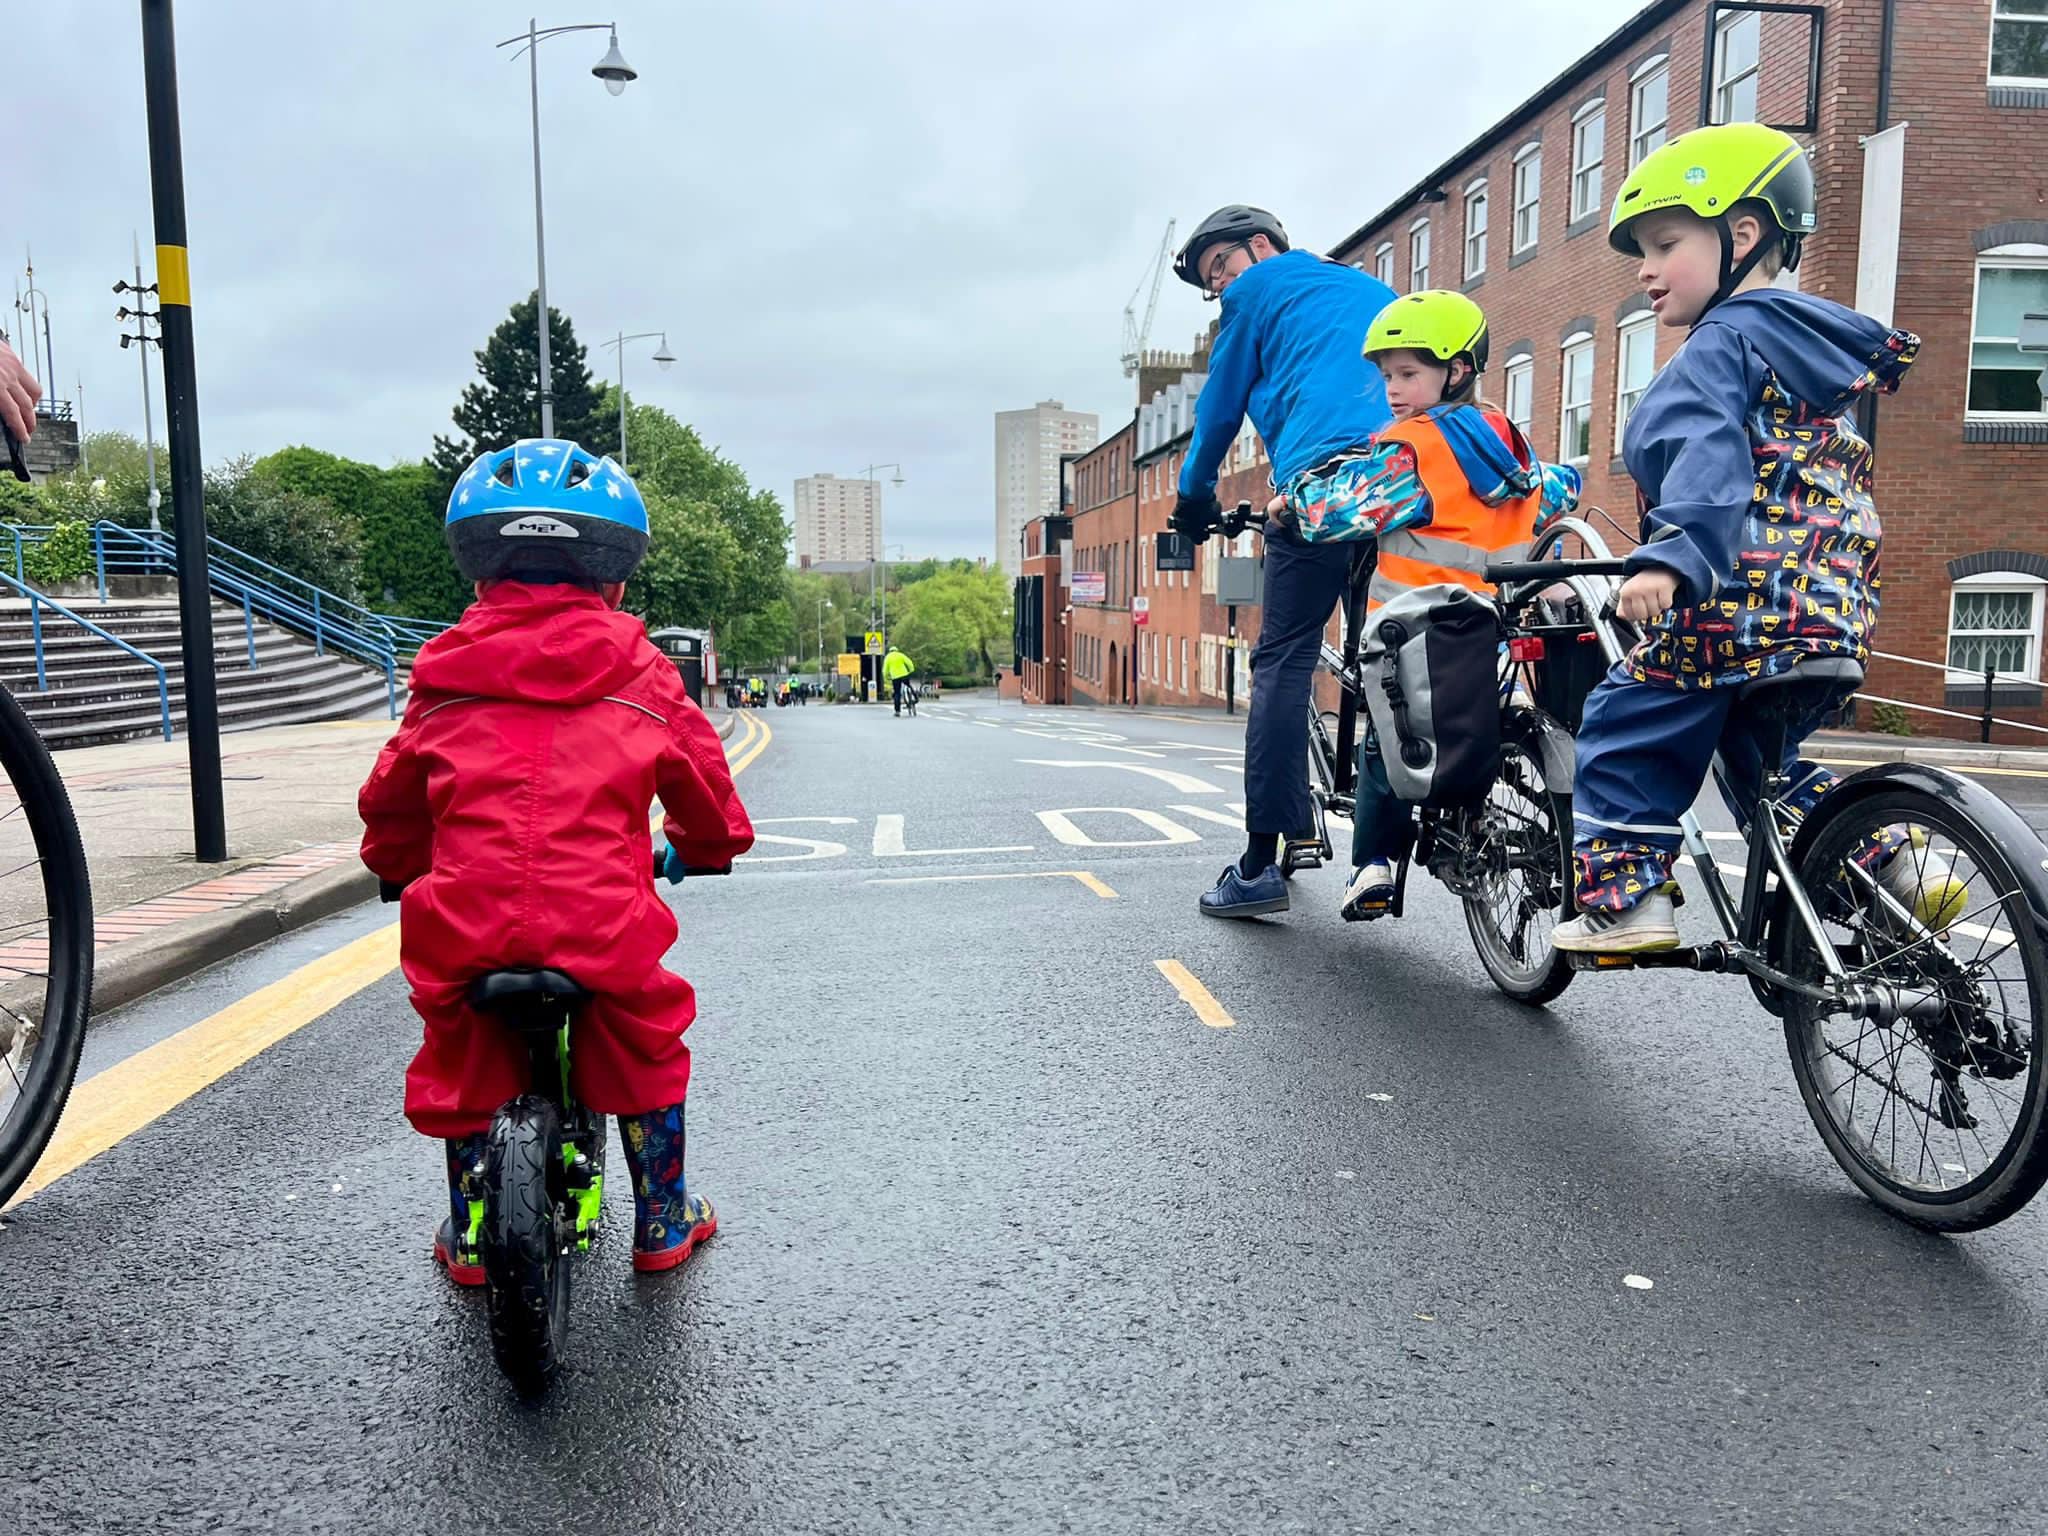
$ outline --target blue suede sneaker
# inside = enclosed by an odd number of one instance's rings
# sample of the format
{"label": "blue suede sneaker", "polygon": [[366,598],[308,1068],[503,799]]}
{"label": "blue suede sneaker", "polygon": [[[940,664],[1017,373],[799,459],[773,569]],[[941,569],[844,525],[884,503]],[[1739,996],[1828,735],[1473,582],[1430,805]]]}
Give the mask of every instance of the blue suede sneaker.
{"label": "blue suede sneaker", "polygon": [[1269,866],[1257,876],[1248,880],[1240,874],[1238,866],[1234,863],[1225,869],[1214,887],[1199,898],[1200,911],[1208,915],[1224,918],[1244,918],[1287,911],[1290,906],[1287,883],[1277,864]]}

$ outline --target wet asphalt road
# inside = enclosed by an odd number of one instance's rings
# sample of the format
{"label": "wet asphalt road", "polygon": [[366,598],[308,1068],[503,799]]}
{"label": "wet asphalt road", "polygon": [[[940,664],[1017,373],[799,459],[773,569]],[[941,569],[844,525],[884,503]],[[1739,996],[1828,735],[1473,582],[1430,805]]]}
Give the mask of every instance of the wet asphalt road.
{"label": "wet asphalt road", "polygon": [[[731,879],[682,887],[679,967],[701,993],[690,1120],[692,1181],[720,1203],[720,1236],[679,1275],[634,1279],[625,1263],[630,1201],[615,1187],[610,1247],[579,1265],[569,1371],[539,1407],[514,1401],[489,1363],[479,1297],[451,1290],[426,1256],[441,1162],[400,1118],[401,1075],[417,1033],[394,973],[11,1212],[0,1238],[0,1432],[11,1447],[0,1531],[1611,1531],[2012,1531],[2036,1528],[2048,1490],[2041,1436],[2048,1209],[1963,1240],[1926,1237],[1867,1206],[1828,1157],[1799,1103],[1778,1034],[1737,979],[1656,974],[1583,978],[1547,1011],[1525,1011],[1490,990],[1449,896],[1419,882],[1401,924],[1341,924],[1337,872],[1303,875],[1286,920],[1233,926],[1200,919],[1193,899],[1237,849],[1234,812],[1237,736],[1226,724],[967,703],[900,722],[873,708],[772,711],[775,740],[740,782],[764,832],[779,838]],[[366,908],[144,1002],[100,1027],[93,1062],[117,1058],[389,918]],[[1202,1025],[1153,964],[1180,960],[1236,1019],[1231,1029]],[[2043,780],[1986,779],[2042,819]],[[1115,897],[1067,877],[928,881],[929,876],[1086,871]],[[1061,829],[1157,847],[1072,847]]]}

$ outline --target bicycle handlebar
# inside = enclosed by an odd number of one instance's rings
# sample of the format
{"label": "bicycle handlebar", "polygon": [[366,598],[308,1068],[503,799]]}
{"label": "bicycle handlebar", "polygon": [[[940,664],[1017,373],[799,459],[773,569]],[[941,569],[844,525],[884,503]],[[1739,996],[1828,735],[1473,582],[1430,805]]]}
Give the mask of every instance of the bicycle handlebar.
{"label": "bicycle handlebar", "polygon": [[1223,515],[1219,524],[1219,529],[1225,536],[1234,538],[1244,532],[1256,519],[1253,504],[1250,500],[1241,500],[1231,512]]}
{"label": "bicycle handlebar", "polygon": [[4,436],[10,470],[17,480],[26,483],[31,481],[31,476],[24,459],[21,443],[12,430],[5,422],[0,422],[0,436]]}
{"label": "bicycle handlebar", "polygon": [[[384,903],[395,903],[400,900],[407,883],[395,882],[379,879],[379,900]],[[685,877],[723,876],[732,874],[732,865],[719,867],[686,866],[684,872]],[[663,858],[657,853],[653,860],[653,873],[659,879],[663,874]]]}
{"label": "bicycle handlebar", "polygon": [[1507,562],[1487,565],[1483,578],[1490,584],[1498,586],[1510,583],[1555,581],[1574,576],[1623,576],[1629,573],[1624,559],[1564,559],[1545,561]]}

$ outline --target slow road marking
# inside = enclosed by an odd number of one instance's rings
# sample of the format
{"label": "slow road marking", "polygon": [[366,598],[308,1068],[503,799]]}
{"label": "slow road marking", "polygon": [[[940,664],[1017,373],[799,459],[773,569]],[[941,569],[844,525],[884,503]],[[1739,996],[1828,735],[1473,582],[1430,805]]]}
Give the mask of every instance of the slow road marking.
{"label": "slow road marking", "polygon": [[[207,1017],[74,1085],[58,1128],[40,1160],[6,1207],[12,1209],[128,1137],[275,1044],[397,969],[399,926],[395,921],[356,939]],[[736,778],[773,739],[766,723],[744,716],[741,725],[755,729],[730,756]]]}
{"label": "slow road marking", "polygon": [[1156,959],[1153,965],[1173,986],[1181,998],[1192,1010],[1200,1021],[1211,1028],[1234,1028],[1235,1020],[1199,980],[1181,962],[1171,959]]}
{"label": "slow road marking", "polygon": [[878,877],[862,882],[869,885],[886,884],[938,883],[1053,878],[1069,878],[1079,883],[1102,899],[1116,899],[1118,894],[1101,879],[1086,871],[1021,871],[1016,872],[906,877]]}
{"label": "slow road marking", "polygon": [[1184,794],[1220,794],[1222,790],[1205,780],[1169,769],[1137,764],[1100,760],[1065,760],[1019,759],[1020,764],[1073,769],[1106,769],[1138,774],[1153,778]]}

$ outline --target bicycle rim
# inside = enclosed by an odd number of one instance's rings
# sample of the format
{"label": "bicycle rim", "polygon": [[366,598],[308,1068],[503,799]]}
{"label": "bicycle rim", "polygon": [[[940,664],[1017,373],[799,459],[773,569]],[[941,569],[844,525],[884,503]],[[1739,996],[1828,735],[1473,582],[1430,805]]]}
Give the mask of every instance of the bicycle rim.
{"label": "bicycle rim", "polygon": [[0,1204],[25,1182],[55,1129],[76,1073],[89,1015],[92,978],[93,914],[86,862],[69,797],[43,742],[15,700],[0,688],[0,765],[6,770],[8,801],[0,810]]}
{"label": "bicycle rim", "polygon": [[1484,805],[1459,817],[1460,831],[1474,855],[1470,863],[1484,872],[1473,893],[1462,896],[1468,927],[1480,960],[1497,986],[1511,997],[1532,1005],[1548,1002],[1568,987],[1573,974],[1567,956],[1556,951],[1550,940],[1568,889],[1569,813],[1560,797],[1548,792],[1538,760],[1521,743],[1504,742],[1500,768]]}
{"label": "bicycle rim", "polygon": [[[2005,851],[1965,816],[1927,795],[1908,790],[1874,795],[1821,829],[1799,872],[1844,965],[1860,981],[1914,1002],[1914,1015],[1887,1021],[1862,1018],[1843,1005],[1794,995],[1785,1014],[1785,1037],[1803,1098],[1831,1154],[1867,1196],[1910,1222],[1954,1232],[1988,1226],[2020,1210],[2048,1177],[2048,1140],[2042,1136],[2048,1020],[2048,953]],[[1785,970],[1804,979],[1820,978],[1819,954],[1802,926],[1784,936]],[[1904,837],[1904,844],[1886,860],[1876,849]],[[1906,888],[1906,900],[1886,884],[1888,876]]]}

